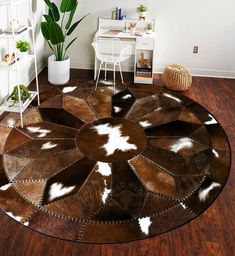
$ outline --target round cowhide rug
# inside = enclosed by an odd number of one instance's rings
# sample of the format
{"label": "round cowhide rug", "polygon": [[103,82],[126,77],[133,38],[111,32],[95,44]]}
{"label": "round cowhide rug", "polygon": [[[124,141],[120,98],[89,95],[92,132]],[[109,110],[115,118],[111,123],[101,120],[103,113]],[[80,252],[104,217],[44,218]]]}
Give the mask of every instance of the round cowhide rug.
{"label": "round cowhide rug", "polygon": [[112,95],[112,90],[101,87],[96,91],[74,87],[64,87],[55,94],[44,91],[43,102],[40,107],[31,109],[24,117],[25,127],[16,126],[12,128],[0,126],[2,158],[3,167],[0,171],[0,208],[17,221],[30,228],[44,234],[68,240],[95,243],[119,243],[152,237],[180,226],[196,217],[208,208],[219,194],[225,185],[230,170],[230,150],[226,135],[214,116],[197,103],[182,95],[164,90],[145,87],[147,89],[129,88]]}

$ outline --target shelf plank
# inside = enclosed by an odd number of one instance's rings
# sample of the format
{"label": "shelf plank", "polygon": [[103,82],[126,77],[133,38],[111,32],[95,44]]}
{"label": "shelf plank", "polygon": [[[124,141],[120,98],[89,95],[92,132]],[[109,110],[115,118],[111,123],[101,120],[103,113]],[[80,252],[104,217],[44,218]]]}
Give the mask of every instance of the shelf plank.
{"label": "shelf plank", "polygon": [[[19,68],[21,69],[25,66],[33,61],[34,61],[35,57],[35,55],[29,55],[24,59],[19,59],[18,62]],[[0,62],[0,70],[13,71],[17,71],[17,68],[15,63],[10,66],[9,65],[2,62],[1,64]]]}
{"label": "shelf plank", "polygon": [[[29,32],[30,31],[32,31],[32,27],[28,27],[27,29],[18,34],[15,34],[15,38],[19,38],[20,37]],[[13,34],[7,34],[3,32],[3,33],[0,34],[0,39],[13,39],[13,37],[14,39]]]}
{"label": "shelf plank", "polygon": [[[9,5],[10,5],[10,0],[0,0],[0,6]],[[19,4],[23,2],[27,1],[29,0],[11,0],[12,4]]]}
{"label": "shelf plank", "polygon": [[[17,102],[14,106],[10,106],[12,105],[12,101],[10,100],[6,101],[5,101],[0,108],[0,115],[1,115],[5,112],[10,112],[19,113],[21,112],[20,108],[20,104],[18,103]],[[30,95],[31,95],[31,99],[27,99],[23,104],[22,109],[22,114],[30,104],[35,98],[38,94],[37,91],[29,91]]]}

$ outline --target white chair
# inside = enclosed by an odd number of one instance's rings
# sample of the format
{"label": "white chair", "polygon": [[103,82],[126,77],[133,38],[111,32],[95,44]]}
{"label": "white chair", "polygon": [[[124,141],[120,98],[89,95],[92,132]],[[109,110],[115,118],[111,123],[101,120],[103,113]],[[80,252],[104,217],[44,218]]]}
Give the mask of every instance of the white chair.
{"label": "white chair", "polygon": [[[97,41],[92,43],[92,45],[95,51],[96,57],[100,62],[100,64],[98,74],[96,78],[96,82],[95,89],[96,90],[98,85],[100,74],[103,65],[104,63],[105,76],[105,80],[106,82],[107,75],[107,71],[113,71],[114,89],[115,91],[116,78],[115,74],[116,68],[117,65],[119,68],[122,83],[124,83],[123,78],[121,66],[121,63],[130,57],[132,53],[132,46],[128,46],[124,47],[120,39],[118,38],[98,38],[98,40]],[[112,64],[113,68],[114,69],[108,69],[107,66]]]}

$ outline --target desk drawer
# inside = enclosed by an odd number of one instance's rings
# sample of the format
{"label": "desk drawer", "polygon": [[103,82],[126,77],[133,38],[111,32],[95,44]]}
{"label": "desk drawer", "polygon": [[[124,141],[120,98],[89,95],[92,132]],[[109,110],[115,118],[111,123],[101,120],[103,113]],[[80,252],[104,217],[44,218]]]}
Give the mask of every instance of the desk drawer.
{"label": "desk drawer", "polygon": [[154,48],[154,42],[153,38],[137,38],[136,43],[136,49],[151,50],[155,49]]}

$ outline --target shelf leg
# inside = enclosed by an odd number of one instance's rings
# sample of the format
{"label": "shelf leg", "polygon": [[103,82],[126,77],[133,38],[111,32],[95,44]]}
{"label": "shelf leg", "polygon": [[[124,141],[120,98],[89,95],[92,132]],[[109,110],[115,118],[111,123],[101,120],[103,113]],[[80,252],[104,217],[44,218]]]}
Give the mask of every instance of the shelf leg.
{"label": "shelf leg", "polygon": [[35,43],[34,26],[35,26],[34,23],[33,15],[32,10],[32,0],[30,0],[29,3],[29,8],[31,21],[32,33],[33,48],[34,58],[35,73],[36,87],[37,93],[37,97],[38,105],[40,105],[40,100],[39,89],[38,74],[37,61],[37,57]]}
{"label": "shelf leg", "polygon": [[[23,111],[21,98],[20,85],[19,67],[19,65],[17,56],[16,52],[17,54],[16,43],[16,39],[15,32],[13,27],[12,25],[12,30],[13,40],[15,52],[15,61],[17,72],[17,81],[18,95],[20,111],[20,115],[21,127],[23,127]],[[13,20],[13,7],[12,0],[10,0],[10,2],[11,20]]]}

